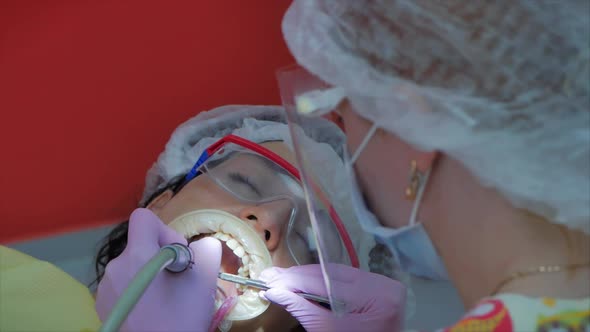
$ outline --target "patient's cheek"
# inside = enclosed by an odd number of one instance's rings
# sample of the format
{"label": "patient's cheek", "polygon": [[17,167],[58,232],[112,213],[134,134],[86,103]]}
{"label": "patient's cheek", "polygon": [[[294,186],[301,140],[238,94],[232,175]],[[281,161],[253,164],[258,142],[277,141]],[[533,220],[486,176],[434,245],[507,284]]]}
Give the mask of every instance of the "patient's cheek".
{"label": "patient's cheek", "polygon": [[285,268],[297,265],[295,261],[292,257],[289,251],[287,246],[285,245],[286,246],[282,246],[273,252],[271,254],[273,266],[277,267],[281,267]]}

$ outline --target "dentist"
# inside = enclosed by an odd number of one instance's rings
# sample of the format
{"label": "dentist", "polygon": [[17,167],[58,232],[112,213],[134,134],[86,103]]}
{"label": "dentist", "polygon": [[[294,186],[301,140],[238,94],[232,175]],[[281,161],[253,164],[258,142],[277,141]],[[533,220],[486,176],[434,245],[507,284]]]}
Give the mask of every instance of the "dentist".
{"label": "dentist", "polygon": [[[482,331],[541,331],[555,328],[584,330],[590,328],[590,93],[589,1],[548,1],[357,1],[293,1],[283,20],[283,32],[289,48],[301,67],[279,72],[280,91],[288,111],[306,116],[330,113],[343,125],[352,155],[347,164],[356,171],[356,180],[365,199],[356,198],[354,206],[362,226],[387,250],[381,254],[394,256],[397,267],[422,278],[451,280],[469,312],[448,331],[477,328]],[[287,308],[308,331],[351,330],[365,325],[365,330],[378,330],[376,320],[391,319],[401,308],[391,292],[387,309],[382,290],[368,286],[372,273],[355,270],[341,276],[355,279],[360,287],[353,289],[352,310],[339,319],[293,294],[293,290],[316,291],[324,287],[316,266],[302,266],[285,269],[270,269],[263,276],[273,288],[265,293],[266,298]],[[379,313],[366,305],[372,301],[379,303]],[[303,167],[303,172],[313,176],[315,169]],[[310,278],[296,278],[304,273]]]}

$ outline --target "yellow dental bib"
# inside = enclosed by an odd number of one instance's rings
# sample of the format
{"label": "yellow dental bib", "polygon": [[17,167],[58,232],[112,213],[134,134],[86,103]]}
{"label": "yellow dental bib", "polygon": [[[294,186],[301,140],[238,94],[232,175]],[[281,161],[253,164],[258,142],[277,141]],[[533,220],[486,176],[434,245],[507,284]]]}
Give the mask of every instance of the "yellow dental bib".
{"label": "yellow dental bib", "polygon": [[100,322],[94,308],[94,300],[87,288],[79,282],[55,266],[47,262],[38,260],[15,250],[0,245],[0,331],[27,331],[86,332],[99,330]]}

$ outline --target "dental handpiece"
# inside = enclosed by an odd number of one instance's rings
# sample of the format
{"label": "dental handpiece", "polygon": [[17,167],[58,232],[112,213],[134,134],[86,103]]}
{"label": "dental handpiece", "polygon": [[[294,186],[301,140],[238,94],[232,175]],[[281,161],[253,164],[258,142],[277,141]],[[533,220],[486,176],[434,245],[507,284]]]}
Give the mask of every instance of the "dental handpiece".
{"label": "dental handpiece", "polygon": [[166,249],[170,249],[174,251],[175,255],[174,259],[164,268],[169,271],[175,273],[179,273],[184,271],[189,268],[194,264],[192,254],[192,250],[188,246],[178,243],[168,245],[164,246],[161,250]]}
{"label": "dental handpiece", "polygon": [[129,284],[113,307],[108,317],[103,323],[99,332],[118,332],[120,327],[155,277],[161,272],[163,268],[173,273],[179,273],[184,271],[190,267],[193,263],[192,258],[192,251],[188,246],[178,243],[174,243],[161,248],[157,254],[146,263]]}

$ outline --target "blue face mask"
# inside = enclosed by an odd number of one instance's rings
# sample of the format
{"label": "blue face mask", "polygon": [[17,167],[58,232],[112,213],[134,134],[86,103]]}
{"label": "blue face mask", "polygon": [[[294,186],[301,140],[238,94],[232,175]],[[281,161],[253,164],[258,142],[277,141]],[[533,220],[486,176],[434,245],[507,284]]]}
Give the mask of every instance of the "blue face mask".
{"label": "blue face mask", "polygon": [[387,246],[392,253],[400,269],[415,276],[436,280],[449,280],[445,267],[430,238],[420,222],[416,222],[417,213],[425,186],[430,173],[426,174],[421,182],[410,219],[409,224],[397,229],[383,227],[372,213],[367,209],[356,184],[354,175],[353,164],[368,141],[375,131],[377,126],[373,126],[357,150],[350,162],[346,165],[349,175],[351,188],[352,204],[356,214],[363,229],[367,232],[374,235],[377,242]]}
{"label": "blue face mask", "polygon": [[434,280],[448,280],[448,276],[444,265],[433,244],[421,223],[415,223],[396,229],[384,227],[379,223],[374,215],[367,210],[364,203],[360,197],[353,198],[353,205],[359,217],[362,228],[369,233],[373,234],[377,242],[387,246],[392,253],[400,269],[413,275]]}
{"label": "blue face mask", "polygon": [[403,227],[399,229],[389,229],[396,232],[390,232],[385,236],[382,234],[375,234],[376,241],[385,245],[390,249],[401,269],[415,276],[426,278],[433,280],[448,280],[448,276],[444,265],[427,233],[425,231],[420,222],[412,225]]}

